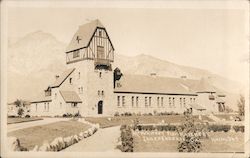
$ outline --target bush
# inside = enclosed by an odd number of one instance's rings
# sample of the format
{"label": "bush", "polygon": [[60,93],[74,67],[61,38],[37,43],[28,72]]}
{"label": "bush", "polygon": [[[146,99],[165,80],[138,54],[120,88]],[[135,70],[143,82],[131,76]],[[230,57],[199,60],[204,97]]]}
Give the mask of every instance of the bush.
{"label": "bush", "polygon": [[127,125],[122,125],[120,129],[121,131],[121,143],[122,141],[121,145],[118,145],[117,148],[118,148],[123,152],[133,152],[133,139],[131,127]]}
{"label": "bush", "polygon": [[74,117],[81,117],[81,114],[78,112],[74,114]]}
{"label": "bush", "polygon": [[22,116],[24,112],[25,111],[21,108],[19,108],[17,114],[20,116]]}
{"label": "bush", "polygon": [[25,118],[30,118],[31,116],[30,115],[26,115]]}
{"label": "bush", "polygon": [[115,112],[114,116],[119,116],[119,112]]}
{"label": "bush", "polygon": [[244,126],[239,126],[235,125],[234,127],[233,125],[233,130],[234,128],[235,132],[240,132],[238,131],[243,132],[244,132]]}
{"label": "bush", "polygon": [[210,131],[217,132],[221,132],[222,131],[227,132],[231,129],[231,125],[209,125],[208,128],[209,133]]}
{"label": "bush", "polygon": [[70,118],[74,116],[74,115],[70,113],[65,113],[67,114],[63,114],[62,116],[68,118]]}

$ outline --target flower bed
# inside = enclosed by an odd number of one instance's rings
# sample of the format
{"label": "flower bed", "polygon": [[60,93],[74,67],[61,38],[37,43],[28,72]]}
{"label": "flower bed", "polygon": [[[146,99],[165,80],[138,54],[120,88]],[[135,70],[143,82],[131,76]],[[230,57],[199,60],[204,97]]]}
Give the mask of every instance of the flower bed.
{"label": "flower bed", "polygon": [[[178,127],[179,128],[183,129],[184,127],[181,125],[174,125],[168,124],[162,125],[154,124],[146,125],[148,124],[141,125],[143,124],[139,124],[135,129],[139,130],[140,131],[144,130],[147,131],[157,130],[158,131],[176,131]],[[224,132],[228,132],[230,130],[234,130],[236,132],[244,132],[244,126],[240,126],[222,125],[212,124],[210,125],[205,125],[205,126],[209,132],[219,132],[223,131]]]}

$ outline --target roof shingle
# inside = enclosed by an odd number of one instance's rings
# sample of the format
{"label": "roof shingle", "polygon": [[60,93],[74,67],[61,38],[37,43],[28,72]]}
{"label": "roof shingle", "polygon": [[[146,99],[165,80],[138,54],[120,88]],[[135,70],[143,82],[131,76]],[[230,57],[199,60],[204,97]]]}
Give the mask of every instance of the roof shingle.
{"label": "roof shingle", "polygon": [[60,95],[61,94],[63,98],[66,103],[81,103],[82,102],[80,98],[76,92],[74,91],[60,91]]}
{"label": "roof shingle", "polygon": [[76,68],[73,68],[69,69],[65,71],[60,75],[58,79],[56,79],[56,81],[49,87],[56,88],[54,87],[59,87],[67,78],[75,69]]}
{"label": "roof shingle", "polygon": [[87,46],[91,38],[94,33],[94,32],[97,27],[104,28],[104,27],[101,22],[97,19],[95,20],[94,20],[89,23],[79,26],[78,30],[77,31],[74,35],[71,41],[67,47],[66,50],[66,52],[68,52],[85,47]]}

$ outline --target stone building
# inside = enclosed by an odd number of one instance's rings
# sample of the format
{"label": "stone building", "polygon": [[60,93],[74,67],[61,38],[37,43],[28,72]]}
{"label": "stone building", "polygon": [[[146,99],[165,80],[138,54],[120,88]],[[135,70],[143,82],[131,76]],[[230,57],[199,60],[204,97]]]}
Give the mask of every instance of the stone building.
{"label": "stone building", "polygon": [[75,114],[79,113],[83,116],[98,116],[113,115],[116,113],[123,113],[127,112],[134,113],[143,113],[172,112],[181,113],[187,108],[191,108],[196,112],[208,113],[213,112],[223,112],[225,109],[225,94],[217,95],[217,89],[210,85],[207,79],[193,80],[185,78],[174,78],[160,77],[153,73],[150,75],[131,75],[123,74],[119,68],[113,68],[114,56],[114,47],[106,29],[98,19],[84,25],[80,26],[70,42],[65,52],[67,69],[61,74],[56,76],[55,82],[47,87],[39,98],[32,101],[30,112],[32,116],[61,116],[64,114]]}

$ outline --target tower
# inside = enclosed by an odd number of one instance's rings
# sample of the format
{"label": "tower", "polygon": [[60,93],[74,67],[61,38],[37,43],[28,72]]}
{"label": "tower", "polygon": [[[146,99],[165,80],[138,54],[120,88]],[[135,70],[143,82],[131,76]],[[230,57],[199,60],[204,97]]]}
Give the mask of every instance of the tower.
{"label": "tower", "polygon": [[105,28],[98,19],[91,22],[80,26],[66,49],[66,64],[68,68],[76,68],[72,74],[69,79],[75,90],[79,95],[83,103],[80,106],[80,114],[85,116],[88,115],[111,115],[113,107],[113,79],[112,64],[114,61],[114,48],[112,43]]}

